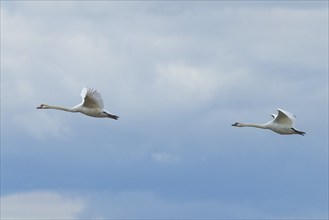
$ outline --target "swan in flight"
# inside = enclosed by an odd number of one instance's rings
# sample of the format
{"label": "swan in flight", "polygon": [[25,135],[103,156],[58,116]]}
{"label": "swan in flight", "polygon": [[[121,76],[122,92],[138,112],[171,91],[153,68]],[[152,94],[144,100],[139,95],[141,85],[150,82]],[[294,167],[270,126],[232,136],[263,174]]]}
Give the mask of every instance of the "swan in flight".
{"label": "swan in flight", "polygon": [[89,88],[85,87],[84,87],[81,92],[82,102],[79,104],[71,108],[62,107],[58,106],[54,106],[45,104],[41,104],[37,109],[53,109],[66,111],[71,112],[79,112],[91,117],[110,118],[117,120],[119,117],[110,113],[104,109],[104,106],[102,98],[100,94],[94,89],[90,87]]}
{"label": "swan in flight", "polygon": [[271,115],[274,119],[267,123],[263,124],[256,124],[236,123],[232,124],[232,126],[241,127],[253,127],[265,129],[269,129],[279,134],[287,135],[294,134],[305,135],[305,132],[301,131],[298,130],[293,127],[293,124],[295,120],[295,116],[291,113],[281,109],[278,109],[278,114],[273,114]]}

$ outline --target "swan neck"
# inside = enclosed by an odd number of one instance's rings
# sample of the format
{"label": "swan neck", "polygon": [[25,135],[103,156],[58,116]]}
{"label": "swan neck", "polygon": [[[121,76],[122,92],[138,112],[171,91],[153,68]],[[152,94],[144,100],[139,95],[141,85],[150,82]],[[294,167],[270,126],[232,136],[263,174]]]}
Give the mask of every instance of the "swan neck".
{"label": "swan neck", "polygon": [[267,127],[265,125],[261,124],[254,124],[248,123],[244,123],[240,125],[243,127],[252,127],[266,129]]}
{"label": "swan neck", "polygon": [[71,108],[69,108],[58,106],[48,106],[48,109],[53,109],[65,111],[72,112],[76,112],[75,109]]}

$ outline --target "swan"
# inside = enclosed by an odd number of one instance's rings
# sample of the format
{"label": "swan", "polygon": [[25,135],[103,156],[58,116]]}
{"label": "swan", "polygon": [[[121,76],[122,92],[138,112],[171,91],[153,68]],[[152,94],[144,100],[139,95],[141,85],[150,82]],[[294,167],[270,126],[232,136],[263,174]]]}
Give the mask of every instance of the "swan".
{"label": "swan", "polygon": [[88,116],[94,117],[105,118],[109,118],[117,120],[119,116],[114,115],[104,109],[104,106],[102,98],[99,92],[97,92],[94,88],[90,87],[83,87],[82,91],[81,92],[82,102],[79,104],[71,108],[62,107],[58,106],[54,106],[45,104],[42,104],[36,108],[39,109],[52,109],[65,111],[72,112],[79,112],[84,114]]}
{"label": "swan", "polygon": [[280,109],[278,109],[278,114],[272,114],[273,120],[267,123],[263,124],[251,124],[241,123],[235,122],[237,123],[232,124],[232,126],[239,127],[253,127],[265,129],[269,129],[279,134],[286,135],[294,134],[305,135],[305,132],[301,131],[298,130],[293,127],[293,124],[296,118],[293,114],[284,110]]}

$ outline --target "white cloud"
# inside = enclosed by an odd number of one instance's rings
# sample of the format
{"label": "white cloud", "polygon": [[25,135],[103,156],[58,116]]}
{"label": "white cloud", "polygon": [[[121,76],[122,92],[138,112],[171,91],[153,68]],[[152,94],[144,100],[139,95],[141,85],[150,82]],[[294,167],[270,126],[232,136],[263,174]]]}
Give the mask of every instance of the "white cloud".
{"label": "white cloud", "polygon": [[18,113],[13,117],[13,121],[18,130],[24,133],[26,133],[38,139],[43,140],[49,137],[62,138],[70,133],[71,131],[70,127],[64,119],[66,117],[59,117],[59,115],[55,115],[51,113],[49,114],[46,112],[42,112],[38,110],[33,111],[35,112],[29,111],[26,113]]}
{"label": "white cloud", "polygon": [[174,163],[179,161],[179,160],[178,156],[173,155],[168,153],[162,152],[158,153],[154,153],[152,154],[152,158],[156,161],[162,163]]}
{"label": "white cloud", "polygon": [[[112,100],[116,101],[126,109],[141,108],[139,114],[143,113],[142,109],[150,105],[154,111],[161,112],[164,106],[177,105],[177,109],[192,103],[205,103],[213,98],[229,98],[233,102],[240,88],[251,87],[251,93],[257,93],[256,86],[266,89],[267,95],[276,93],[277,86],[267,87],[266,77],[258,77],[264,75],[274,75],[270,72],[263,73],[257,69],[258,62],[269,62],[278,64],[295,63],[317,68],[322,59],[311,54],[325,54],[326,51],[322,44],[326,35],[321,22],[326,15],[325,11],[316,9],[310,10],[272,8],[233,7],[219,4],[208,8],[204,3],[201,12],[195,5],[178,14],[177,8],[167,6],[159,15],[155,16],[151,10],[159,10],[156,4],[145,5],[131,4],[127,7],[117,4],[96,4],[88,10],[88,4],[58,3],[26,3],[22,5],[17,4],[18,12],[3,9],[3,43],[6,55],[3,59],[4,72],[11,75],[5,81],[10,80],[10,88],[16,88],[15,84],[21,82],[30,84],[36,99],[51,97],[55,100],[50,91],[57,90],[60,98],[55,101],[65,101],[70,97],[74,100],[83,82],[99,85],[103,88],[100,92],[114,96],[107,105],[111,106]],[[275,85],[283,85],[279,90],[286,90],[290,86],[283,83],[292,78],[289,74],[277,73]],[[102,19],[89,17],[83,19],[82,14],[92,15],[99,8],[102,12],[109,10],[114,13],[102,14]],[[64,17],[73,19],[52,18],[46,11],[53,15],[62,11]],[[249,72],[247,79],[236,73],[242,70]],[[43,17],[48,22],[43,22],[35,16]],[[205,12],[209,16],[199,16]],[[115,8],[123,10],[120,14]],[[160,105],[153,104],[162,100]],[[174,17],[167,15],[174,12]],[[128,12],[134,8],[135,13]],[[230,20],[229,25],[224,21]],[[70,92],[70,96],[64,94]],[[17,95],[21,99],[25,98]]]}
{"label": "white cloud", "polygon": [[92,218],[94,216],[100,216],[105,219],[110,218],[118,219],[129,218],[147,218],[156,219],[161,218],[176,219],[184,218],[182,219],[197,218],[205,219],[210,218],[235,218],[248,217],[255,218],[267,215],[260,210],[256,210],[249,206],[249,205],[242,202],[239,204],[225,203],[221,201],[203,199],[197,200],[174,200],[169,197],[159,195],[151,191],[125,191],[123,192],[112,193],[106,192],[101,195],[97,194],[89,197],[92,204],[86,209],[82,215]]}
{"label": "white cloud", "polygon": [[[66,2],[29,2],[11,3],[7,2],[1,9],[2,15],[1,49],[2,99],[1,109],[10,130],[23,130],[36,137],[62,136],[72,131],[64,117],[75,117],[66,113],[58,114],[52,111],[37,112],[35,106],[42,103],[69,106],[74,106],[80,102],[80,90],[83,82],[93,84],[102,94],[107,109],[121,116],[118,123],[133,130],[142,130],[146,118],[150,128],[153,121],[161,125],[169,117],[174,121],[187,113],[191,115],[202,112],[202,118],[209,117],[209,112],[221,112],[215,120],[235,120],[234,115],[252,114],[256,116],[262,111],[271,112],[277,107],[285,107],[299,116],[301,111],[311,112],[304,102],[311,103],[312,111],[319,111],[325,107],[327,102],[327,47],[326,10],[319,8],[299,8],[279,6],[267,8],[266,4],[256,7],[214,3],[194,3],[189,7],[184,3],[174,6],[165,3],[137,4],[104,2],[95,4]],[[322,121],[322,117],[309,119],[315,124]],[[135,120],[144,122],[137,125]],[[101,12],[98,17],[96,12]]]}
{"label": "white cloud", "polygon": [[[311,155],[322,155],[322,149],[326,149],[327,125],[322,121],[328,117],[327,51],[328,47],[327,10],[320,7],[289,7],[284,3],[258,3],[245,5],[239,3],[227,4],[220,2],[180,2],[175,4],[164,2],[72,2],[7,1],[1,3],[1,118],[2,134],[9,144],[3,147],[14,150],[22,145],[28,154],[6,154],[6,172],[19,176],[19,167],[28,167],[36,177],[39,172],[28,164],[31,159],[50,158],[43,161],[45,169],[54,165],[47,150],[36,154],[33,147],[20,144],[21,135],[36,146],[45,142],[30,140],[36,138],[46,140],[50,137],[62,138],[74,132],[65,142],[49,141],[50,146],[60,145],[64,148],[52,147],[56,155],[65,155],[63,163],[57,164],[59,170],[66,170],[72,166],[72,162],[85,165],[73,169],[84,177],[86,164],[93,177],[87,181],[92,186],[99,186],[98,181],[103,174],[116,173],[116,165],[129,164],[118,171],[118,182],[135,175],[137,170],[143,174],[138,181],[149,183],[148,163],[166,169],[189,162],[197,169],[201,157],[204,164],[209,164],[209,158],[226,160],[228,151],[237,156],[252,149],[259,154],[250,153],[247,161],[254,161],[265,154],[256,143],[264,139],[267,146],[281,150],[278,140],[292,148],[297,145],[302,149],[308,149],[305,157],[316,163],[320,158],[310,159]],[[163,214],[181,210],[186,213],[199,207],[203,210],[216,212],[218,207],[231,209],[227,216],[239,210],[255,209],[240,204],[235,206],[240,197],[228,198],[234,200],[230,206],[219,200],[212,201],[195,198],[194,202],[168,202],[156,194],[142,193],[115,194],[110,200],[115,212],[107,216],[125,216],[127,207],[131,205],[132,213],[147,213],[151,203],[166,208]],[[255,131],[256,139],[246,130],[247,135],[239,137],[245,132],[234,129],[229,125],[237,120],[266,122],[277,106],[297,114],[299,128],[311,134],[304,137],[283,137]],[[121,117],[115,122],[62,112],[35,110],[36,106],[42,103],[67,106],[79,104],[81,87],[84,82],[91,84],[102,94],[107,109]],[[178,192],[185,189],[190,180],[182,180],[181,184],[159,190],[162,195],[166,194],[165,190]],[[43,196],[54,202],[65,200],[67,196],[49,193]],[[318,143],[322,148],[306,148],[309,143]],[[172,173],[169,169],[163,177],[173,181]],[[50,173],[60,180],[67,178],[60,173]],[[270,166],[276,166],[276,160],[268,156],[265,161],[275,161]],[[215,184],[206,190],[218,192]],[[202,195],[202,186],[194,189]],[[145,205],[140,202],[148,198],[149,204]],[[245,174],[235,170],[235,175],[240,176]],[[16,166],[7,162],[19,161]],[[302,171],[304,166],[300,160],[299,166]],[[62,187],[73,187],[64,182]],[[225,166],[229,173],[233,167]],[[9,185],[16,182],[9,178]],[[174,166],[158,166],[162,163]],[[140,199],[135,201],[128,200],[135,197]],[[109,174],[108,181],[114,184]],[[79,186],[78,180],[71,180]],[[18,194],[25,198],[28,194]],[[45,186],[49,185],[46,176]],[[301,208],[309,206],[306,202]],[[76,150],[82,153],[76,156]],[[319,160],[324,163],[324,156]],[[153,185],[160,183],[154,180]]]}
{"label": "white cloud", "polygon": [[20,193],[12,194],[1,197],[1,218],[4,219],[78,219],[78,214],[84,210],[85,206],[85,201],[79,198],[72,197],[51,192],[28,192],[24,193]]}
{"label": "white cloud", "polygon": [[275,208],[282,208],[289,205],[286,203],[277,204],[272,201],[264,201],[257,204],[247,199],[239,201],[227,201],[219,199],[217,200],[204,198],[194,199],[173,199],[171,196],[161,195],[151,191],[124,191],[120,192],[104,192],[101,194],[97,193],[88,197],[91,205],[85,209],[81,216],[92,218],[111,219],[128,219],[132,218],[145,219],[191,219],[230,219],[234,218],[239,219],[267,219],[272,218],[301,219],[305,218],[314,219],[327,216],[327,214],[319,212],[315,209],[308,213],[298,209],[293,213],[287,213],[281,216],[264,207],[266,203],[276,207]]}
{"label": "white cloud", "polygon": [[202,100],[206,100],[214,94],[217,86],[217,79],[216,75],[211,74],[205,70],[194,68],[190,66],[179,63],[180,64],[170,64],[163,67],[158,67],[158,75],[156,83],[156,87],[163,91],[167,92],[168,97],[175,100],[177,97],[181,101],[185,100],[184,99],[193,97],[192,100],[195,101]]}

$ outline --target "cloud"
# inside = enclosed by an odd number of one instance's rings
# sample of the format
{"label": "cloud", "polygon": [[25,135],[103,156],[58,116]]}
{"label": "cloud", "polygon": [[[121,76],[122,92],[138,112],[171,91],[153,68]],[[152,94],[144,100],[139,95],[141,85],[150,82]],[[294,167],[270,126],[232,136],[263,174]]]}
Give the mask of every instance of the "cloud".
{"label": "cloud", "polygon": [[191,101],[196,104],[202,100],[209,100],[216,92],[216,88],[218,88],[218,84],[217,82],[219,77],[206,71],[202,69],[194,68],[188,65],[179,63],[177,64],[173,63],[169,63],[168,65],[162,67],[158,67],[157,74],[157,78],[155,84],[155,88],[157,88],[161,91],[165,91],[165,92],[170,102],[170,100],[174,101],[178,98],[177,102],[180,103],[184,102]]}
{"label": "cloud", "polygon": [[39,191],[37,192],[27,192],[11,194],[1,197],[1,218],[4,219],[78,219],[79,212],[82,212],[86,205],[85,201],[82,199],[59,194],[58,193],[43,191]]}
{"label": "cloud", "polygon": [[[327,207],[327,159],[326,155],[328,126],[325,122],[328,118],[328,56],[327,7],[303,7],[298,3],[226,3],[219,1],[169,3],[165,2],[92,2],[6,1],[1,4],[1,136],[3,192],[34,189],[75,191],[79,194],[101,192],[109,198],[92,198],[87,208],[90,212],[98,210],[93,216],[128,216],[127,209],[141,216],[153,216],[159,213],[166,217],[172,212],[178,212],[177,216],[186,216],[193,211],[212,217],[223,211],[228,218],[240,213],[252,216],[272,217],[293,216],[308,216],[306,212],[324,213]],[[102,94],[106,109],[121,117],[118,121],[91,118],[84,115],[48,110],[35,110],[36,106],[42,103],[72,107],[81,101],[80,93],[83,83],[91,84]],[[267,122],[278,106],[297,115],[297,127],[307,132],[307,136],[280,136],[269,131],[231,128],[230,124],[236,121]],[[45,197],[53,201],[79,202],[81,198],[47,192]],[[106,204],[111,204],[112,209],[108,211]],[[290,201],[283,205],[281,201]],[[156,207],[152,213],[152,204]]]}
{"label": "cloud", "polygon": [[15,115],[13,119],[14,124],[19,128],[19,131],[25,133],[34,137],[40,140],[44,140],[50,137],[62,139],[63,137],[68,136],[71,132],[70,127],[64,119],[58,116],[51,116],[44,112],[33,112],[29,111],[30,112]]}
{"label": "cloud", "polygon": [[[235,217],[237,218],[249,216],[256,218],[265,215],[259,210],[254,210],[246,204],[232,204],[211,200],[172,200],[169,198],[162,197],[151,191],[126,191],[117,193],[106,192],[102,195],[96,194],[93,196],[89,196],[90,201],[92,201],[92,205],[86,209],[82,215],[91,218],[93,216],[97,216],[101,218],[113,218],[117,219],[128,218],[151,218],[155,219],[162,218],[176,218],[203,218],[201,219],[209,218],[231,218]],[[106,195],[106,200],[104,195]]]}
{"label": "cloud", "polygon": [[[52,101],[72,105],[76,104],[81,85],[86,82],[96,86],[104,95],[106,105],[115,107],[127,114],[134,114],[126,109],[137,111],[140,117],[150,115],[150,111],[165,114],[168,106],[175,105],[177,109],[200,105],[219,100],[229,100],[223,103],[222,108],[242,101],[240,95],[242,93],[256,101],[256,106],[267,101],[261,97],[266,92],[267,100],[276,98],[277,90],[284,91],[291,89],[300,94],[305,91],[303,83],[290,85],[297,80],[309,81],[315,74],[299,74],[293,73],[306,68],[310,71],[325,69],[326,48],[321,43],[326,42],[322,19],[326,18],[326,11],[321,9],[310,9],[246,7],[235,8],[230,5],[202,5],[202,11],[195,4],[182,12],[167,5],[162,11],[155,3],[142,7],[137,4],[125,4],[130,7],[122,8],[121,4],[80,4],[63,2],[59,4],[49,3],[15,5],[19,9],[14,13],[6,7],[3,11],[4,45],[5,56],[3,71],[9,74],[4,77],[6,93],[21,84],[29,84],[34,96],[30,99]],[[105,11],[109,10],[114,13],[102,13],[102,17],[91,18],[97,10]],[[53,18],[44,11],[54,14],[61,12],[64,18]],[[47,22],[41,22],[36,16],[43,17],[46,21],[51,20],[51,25]],[[27,98],[18,94],[18,103]],[[312,87],[306,94],[312,93],[316,87]],[[53,96],[53,90],[58,91],[58,96]],[[161,11],[156,17],[153,11]],[[282,93],[276,102],[281,102]],[[134,10],[135,14],[128,11]]]}
{"label": "cloud", "polygon": [[174,155],[162,152],[160,153],[154,153],[152,154],[152,158],[156,161],[162,163],[174,163],[178,161],[179,161],[178,157]]}
{"label": "cloud", "polygon": [[203,198],[197,199],[176,199],[150,191],[102,191],[96,190],[76,196],[48,191],[44,191],[24,192],[6,195],[1,197],[1,219],[78,219],[103,219],[142,218],[240,218],[283,218],[266,207],[271,206],[278,210],[284,210],[285,214],[284,218],[320,218],[327,215],[313,206],[306,212],[297,209],[293,214],[287,208],[289,201],[283,201],[280,205],[276,202],[272,201],[265,201],[261,204],[254,204],[254,201],[244,199],[239,201],[230,201],[218,199]]}
{"label": "cloud", "polygon": [[[112,219],[128,219],[132,218],[153,219],[209,219],[233,219],[259,219],[280,218],[291,219],[289,218],[301,219],[305,218],[310,219],[315,219],[324,217],[327,213],[323,213],[313,206],[309,211],[305,212],[299,209],[295,209],[293,214],[290,212],[289,201],[281,201],[281,203],[270,201],[263,201],[256,205],[253,200],[243,199],[239,201],[232,201],[217,199],[218,200],[204,198],[187,200],[183,199],[173,199],[169,197],[161,195],[151,191],[130,191],[114,192],[104,191],[88,195],[89,202],[90,206],[85,209],[81,216],[85,218],[91,218]],[[280,216],[274,210],[286,213]],[[267,209],[272,206],[272,210]]]}

